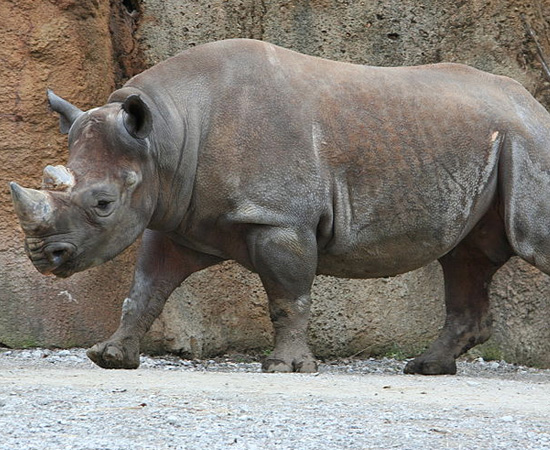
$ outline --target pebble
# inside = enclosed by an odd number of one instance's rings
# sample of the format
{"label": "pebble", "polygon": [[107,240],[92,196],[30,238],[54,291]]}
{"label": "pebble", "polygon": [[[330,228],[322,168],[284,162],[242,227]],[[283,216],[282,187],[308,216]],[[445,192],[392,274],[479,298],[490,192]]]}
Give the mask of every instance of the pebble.
{"label": "pebble", "polygon": [[[74,450],[105,449],[109,450],[177,448],[294,450],[348,450],[360,448],[470,448],[510,448],[535,449],[550,448],[547,418],[536,415],[528,417],[512,409],[504,412],[474,403],[467,408],[454,406],[452,401],[435,402],[431,391],[421,391],[428,403],[401,402],[400,376],[413,386],[427,378],[400,375],[406,361],[380,359],[326,361],[320,364],[320,377],[285,375],[254,378],[277,385],[272,395],[255,402],[255,390],[246,388],[231,395],[229,388],[213,392],[183,388],[164,390],[160,387],[144,391],[126,384],[124,372],[97,388],[71,385],[71,377],[62,388],[7,384],[0,393],[0,414],[0,450],[66,448]],[[459,361],[456,386],[469,386],[465,391],[475,391],[474,387],[490,384],[480,378],[490,378],[491,385],[505,379],[529,379],[532,383],[550,383],[550,371],[517,366],[500,361],[480,361]],[[185,372],[261,372],[259,361],[228,356],[206,360],[184,360],[167,355],[160,358],[141,356],[145,376],[163,375],[164,370],[180,370],[185,380]],[[54,365],[61,377],[64,368],[90,369],[91,365],[83,349],[37,350],[14,350],[1,361],[4,367],[13,367],[16,371]],[[380,386],[388,396],[393,395],[391,402],[356,400],[355,394],[341,397],[337,391],[325,397],[321,393],[329,385],[347,386],[361,375],[389,375]],[[297,400],[285,392],[283,383],[299,379],[324,389],[300,392]],[[449,383],[449,377],[429,377],[435,383]],[[227,377],[224,384],[233,386],[233,377]],[[89,373],[103,373],[95,368]],[[359,382],[369,383],[368,376]]]}
{"label": "pebble", "polygon": [[178,417],[174,416],[170,416],[166,418],[166,422],[171,425],[175,426],[179,425],[179,424],[181,421]]}

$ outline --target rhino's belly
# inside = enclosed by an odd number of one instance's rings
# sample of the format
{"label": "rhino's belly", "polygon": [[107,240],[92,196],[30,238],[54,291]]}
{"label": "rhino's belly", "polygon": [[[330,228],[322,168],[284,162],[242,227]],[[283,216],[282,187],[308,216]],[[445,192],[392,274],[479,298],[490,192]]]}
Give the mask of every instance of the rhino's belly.
{"label": "rhino's belly", "polygon": [[[348,278],[371,278],[396,275],[419,268],[439,258],[449,252],[468,234],[484,213],[493,195],[494,187],[490,187],[484,195],[467,202],[462,196],[461,201],[450,196],[450,202],[423,202],[424,207],[412,208],[413,202],[407,202],[408,208],[399,211],[394,202],[393,208],[381,204],[370,210],[363,208],[358,215],[357,207],[354,214],[339,214],[334,221],[332,238],[318,250],[318,273]],[[452,204],[468,206],[453,207]]]}
{"label": "rhino's belly", "polygon": [[[442,202],[422,202],[423,207],[413,208],[414,202],[381,202],[375,205],[360,208],[356,206],[353,212],[341,210],[334,218],[331,237],[318,251],[318,273],[349,278],[371,278],[395,275],[419,268],[441,257],[453,248],[472,228],[483,212],[483,201],[480,208],[473,208],[473,201],[465,208],[453,208]],[[396,205],[409,205],[406,209]]]}
{"label": "rhino's belly", "polygon": [[348,252],[323,252],[319,253],[317,272],[319,274],[347,278],[372,278],[392,276],[422,267],[437,259],[452,249],[452,245],[446,245],[437,239],[414,243],[405,238],[385,242],[373,243],[357,243]]}
{"label": "rhino's belly", "polygon": [[348,278],[371,278],[396,275],[419,268],[443,256],[455,247],[470,231],[487,210],[495,191],[495,182],[490,182],[482,194],[467,196],[462,192],[447,192],[446,197],[442,198],[443,189],[422,198],[409,191],[405,201],[397,201],[395,197],[389,199],[383,198],[376,202],[354,202],[354,209],[341,207],[334,216],[331,237],[318,251],[318,273]]}
{"label": "rhino's belly", "polygon": [[371,278],[394,275],[419,268],[443,256],[455,247],[472,229],[485,213],[495,196],[498,143],[495,142],[488,157],[483,160],[483,153],[468,161],[457,160],[447,169],[442,161],[434,160],[429,170],[410,168],[401,172],[394,170],[379,171],[373,170],[366,175],[361,173],[353,177],[335,179],[333,208],[329,218],[320,227],[322,240],[318,255],[318,273],[349,278]]}

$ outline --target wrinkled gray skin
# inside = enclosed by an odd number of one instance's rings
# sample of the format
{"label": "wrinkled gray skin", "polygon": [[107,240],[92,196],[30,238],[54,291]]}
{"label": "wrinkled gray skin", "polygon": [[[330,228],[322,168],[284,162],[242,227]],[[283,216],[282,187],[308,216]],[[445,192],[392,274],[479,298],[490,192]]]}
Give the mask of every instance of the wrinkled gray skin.
{"label": "wrinkled gray skin", "polygon": [[37,191],[11,184],[15,208],[26,236],[26,250],[39,271],[65,277],[112,259],[144,233],[131,292],[124,302],[120,326],[111,338],[89,349],[88,357],[104,368],[136,368],[139,364],[139,343],[172,292],[192,273],[229,258],[258,273],[267,292],[275,333],[275,350],[262,366],[267,372],[315,372],[317,365],[306,341],[312,283],[316,274],[361,278],[392,276],[440,260],[445,275],[447,320],[439,338],[404,370],[409,373],[440,374],[456,372],[455,357],[491,336],[487,291],[492,275],[514,254],[550,274],[548,222],[550,218],[550,115],[517,82],[456,64],[395,68],[376,68],[328,61],[295,53],[266,43],[247,40],[229,40],[196,47],[147,70],[113,93],[105,106],[84,112],[49,91],[50,105],[60,114],[62,131],[70,133],[68,166],[46,167],[43,190]]}

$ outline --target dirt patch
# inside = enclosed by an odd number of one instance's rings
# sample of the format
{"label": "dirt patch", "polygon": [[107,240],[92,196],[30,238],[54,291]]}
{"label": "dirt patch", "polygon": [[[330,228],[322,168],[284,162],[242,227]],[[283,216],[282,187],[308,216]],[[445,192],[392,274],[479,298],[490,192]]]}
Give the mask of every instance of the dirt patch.
{"label": "dirt patch", "polygon": [[550,372],[495,362],[460,363],[458,376],[431,377],[403,375],[401,371],[404,362],[392,360],[342,361],[322,365],[320,374],[261,374],[259,363],[225,359],[205,361],[184,361],[172,358],[142,358],[142,368],[134,371],[110,371],[97,368],[87,361],[83,350],[57,351],[33,350],[0,353],[0,423],[3,433],[0,449],[22,448],[33,449],[65,448],[80,449],[168,449],[172,448],[255,449],[453,448],[548,448],[550,444]]}

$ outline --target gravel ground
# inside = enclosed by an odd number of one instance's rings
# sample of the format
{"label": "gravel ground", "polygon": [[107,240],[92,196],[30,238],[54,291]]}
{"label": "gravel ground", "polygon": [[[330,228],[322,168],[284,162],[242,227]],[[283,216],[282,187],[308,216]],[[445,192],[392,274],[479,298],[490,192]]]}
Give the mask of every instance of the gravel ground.
{"label": "gravel ground", "polygon": [[459,375],[434,377],[402,375],[403,362],[390,359],[344,360],[321,364],[319,374],[261,374],[259,364],[242,355],[205,361],[188,361],[170,357],[157,358],[143,357],[140,369],[132,371],[111,371],[98,368],[88,361],[83,350],[0,350],[0,449],[339,449],[434,449],[445,448],[468,449],[550,449],[550,371],[480,360],[459,363]]}

